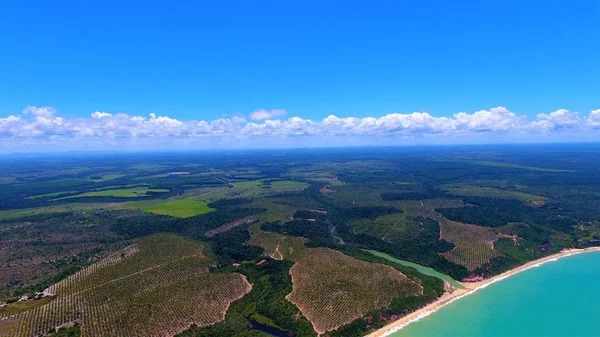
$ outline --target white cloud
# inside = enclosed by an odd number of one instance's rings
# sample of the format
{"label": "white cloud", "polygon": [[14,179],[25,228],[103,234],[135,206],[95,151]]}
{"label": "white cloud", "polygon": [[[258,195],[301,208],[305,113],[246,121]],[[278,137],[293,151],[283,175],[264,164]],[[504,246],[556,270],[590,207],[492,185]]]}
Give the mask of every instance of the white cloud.
{"label": "white cloud", "polygon": [[112,114],[104,112],[97,111],[91,114],[92,119],[93,118],[98,119],[107,117],[111,117],[112,115]]}
{"label": "white cloud", "polygon": [[557,135],[583,135],[600,138],[600,109],[592,111],[587,117],[582,117],[576,112],[563,109],[537,115],[532,121],[501,106],[471,113],[459,112],[449,117],[436,117],[426,112],[392,113],[378,117],[341,117],[330,115],[319,121],[295,117],[284,119],[273,119],[285,115],[285,110],[257,110],[250,115],[251,121],[241,116],[236,116],[209,121],[199,120],[185,121],[152,113],[147,116],[133,116],[123,113],[92,112],[88,118],[64,118],[56,115],[56,110],[50,107],[27,106],[21,115],[0,116],[0,152],[7,152],[12,144],[54,144],[67,147],[71,144],[96,143],[99,147],[110,146],[120,148],[120,144],[144,144],[148,145],[184,143],[190,146],[220,146],[224,144],[237,144],[248,147],[269,144],[277,147],[288,143],[298,147],[304,144],[343,145],[351,141],[355,144],[400,144],[407,141],[416,142],[476,141],[485,142],[495,139],[513,141],[519,138],[536,140],[540,137],[553,137]]}
{"label": "white cloud", "polygon": [[545,132],[552,131],[571,130],[579,126],[580,127],[582,123],[578,112],[566,110],[567,109],[560,109],[555,111],[548,114],[542,113],[537,115],[537,121],[530,124],[532,128],[541,130]]}
{"label": "white cloud", "polygon": [[596,109],[596,110],[591,111],[589,117],[588,115],[587,121],[590,127],[596,128],[600,127],[600,109]]}
{"label": "white cloud", "polygon": [[457,123],[457,128],[464,130],[479,132],[484,131],[508,131],[518,129],[523,125],[525,118],[517,116],[515,113],[511,112],[505,107],[500,106],[489,110],[479,110],[472,114],[468,114],[464,112],[459,112],[453,116]]}
{"label": "white cloud", "polygon": [[278,117],[282,117],[286,115],[286,111],[282,109],[274,109],[269,111],[264,109],[260,109],[255,111],[250,114],[250,119],[255,120],[267,120],[272,119]]}
{"label": "white cloud", "polygon": [[44,107],[27,106],[22,112],[25,114],[31,113],[33,115],[41,117],[51,117],[57,111],[53,108],[48,106]]}

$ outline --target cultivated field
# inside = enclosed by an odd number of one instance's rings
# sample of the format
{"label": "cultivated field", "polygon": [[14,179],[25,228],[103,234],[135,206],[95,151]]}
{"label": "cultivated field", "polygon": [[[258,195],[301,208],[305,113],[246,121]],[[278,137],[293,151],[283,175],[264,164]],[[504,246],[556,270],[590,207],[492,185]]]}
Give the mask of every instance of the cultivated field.
{"label": "cultivated field", "polygon": [[[597,245],[600,237],[599,157],[591,147],[574,154],[536,149],[430,149],[376,148],[297,151],[289,150],[164,153],[118,156],[78,157],[7,157],[0,162],[0,282],[0,336],[42,336],[53,328],[77,322],[83,336],[139,336],[172,335],[185,329],[185,336],[258,336],[266,327],[278,330],[274,335],[316,336],[312,327],[335,336],[361,336],[443,294],[443,283],[394,265],[400,272],[372,261],[387,263],[364,251],[382,252],[391,257],[421,264],[460,281],[473,274],[487,278],[559,250]],[[32,300],[44,288],[49,296]],[[204,254],[205,244],[210,247],[210,254]]]}
{"label": "cultivated field", "polygon": [[223,320],[230,303],[238,299],[251,290],[251,286],[241,274],[212,274],[208,272],[210,262],[203,254],[203,245],[172,235],[161,234],[145,238],[47,289],[45,293],[51,295],[52,301],[41,306],[15,314],[1,314],[0,323],[5,328],[2,336],[27,336],[43,334],[51,329],[73,322],[80,322],[82,336],[158,336],[173,335],[186,329],[192,324],[199,326],[210,325]]}
{"label": "cultivated field", "polygon": [[351,222],[356,233],[363,233],[375,236],[385,241],[393,243],[409,240],[419,235],[422,229],[419,223],[409,217],[404,213],[400,213],[381,216],[374,220],[365,219],[361,219]]}
{"label": "cultivated field", "polygon": [[475,164],[494,167],[503,168],[510,168],[526,170],[533,171],[542,172],[565,173],[572,173],[576,170],[560,169],[555,169],[547,168],[532,166],[521,165],[509,163],[492,161],[476,161]]}
{"label": "cultivated field", "polygon": [[113,180],[124,177],[127,175],[125,174],[106,174],[102,175],[96,175],[88,177],[87,179],[96,182],[103,182]]}
{"label": "cultivated field", "polygon": [[476,186],[472,185],[448,185],[442,188],[450,194],[461,196],[467,196],[484,197],[506,199],[514,199],[524,201],[546,200],[546,197],[514,190],[506,190],[497,188]]}
{"label": "cultivated field", "polygon": [[484,264],[494,257],[501,256],[501,254],[494,250],[494,242],[500,237],[495,231],[490,228],[460,223],[448,220],[441,222],[441,238],[454,244],[455,248],[450,251],[442,254],[449,261],[465,266],[470,271],[471,271]]}
{"label": "cultivated field", "polygon": [[142,208],[143,211],[149,212],[157,214],[173,216],[174,217],[185,218],[202,214],[205,214],[216,210],[207,206],[206,202],[198,200],[185,199],[183,200],[176,200],[163,203],[150,207]]}
{"label": "cultivated field", "polygon": [[314,329],[320,334],[336,329],[364,315],[371,310],[383,308],[389,304],[393,298],[415,296],[422,294],[423,287],[390,266],[365,262],[358,260],[334,250],[323,248],[307,250],[290,270],[293,282],[293,292],[288,295],[287,299],[296,305],[313,325]]}
{"label": "cultivated field", "polygon": [[73,198],[86,197],[122,197],[131,198],[143,196],[147,196],[149,192],[154,193],[166,193],[170,191],[167,189],[163,189],[143,187],[137,187],[133,188],[113,189],[88,192],[72,196],[65,197],[56,199],[57,200]]}

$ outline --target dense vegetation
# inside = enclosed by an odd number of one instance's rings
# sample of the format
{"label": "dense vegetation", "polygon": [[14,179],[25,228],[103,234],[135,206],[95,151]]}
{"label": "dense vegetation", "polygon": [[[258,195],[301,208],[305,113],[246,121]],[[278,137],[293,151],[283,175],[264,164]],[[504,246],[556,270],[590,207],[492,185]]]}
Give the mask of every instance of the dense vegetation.
{"label": "dense vegetation", "polygon": [[[205,320],[213,325],[178,328],[181,336],[314,336],[313,323],[323,317],[309,319],[286,297],[293,291],[290,270],[311,252],[330,248],[358,260],[389,265],[425,287],[422,296],[404,296],[394,288],[387,292],[396,296],[387,304],[326,334],[333,336],[359,336],[385,324],[389,318],[410,312],[443,294],[443,282],[364,252],[368,248],[436,269],[460,281],[471,274],[488,277],[565,248],[600,246],[600,148],[594,145],[556,146],[487,146],[484,151],[478,147],[339,149],[248,152],[135,155],[108,154],[96,156],[0,157],[0,306],[0,314],[64,310],[53,316],[58,327],[67,302],[41,296],[40,292],[82,273],[138,240],[164,232],[201,244],[205,258],[202,263],[209,278],[233,274],[245,276],[253,290],[231,304],[224,318],[215,316]],[[170,295],[195,296],[164,286],[151,293],[166,302]],[[55,336],[75,336],[86,329],[85,321],[77,326],[53,332]],[[318,265],[302,273],[317,276]],[[122,271],[128,275],[136,267],[127,265]],[[117,290],[99,287],[105,296]],[[206,279],[193,279],[189,284],[201,284]],[[147,297],[148,304],[156,298]]]}

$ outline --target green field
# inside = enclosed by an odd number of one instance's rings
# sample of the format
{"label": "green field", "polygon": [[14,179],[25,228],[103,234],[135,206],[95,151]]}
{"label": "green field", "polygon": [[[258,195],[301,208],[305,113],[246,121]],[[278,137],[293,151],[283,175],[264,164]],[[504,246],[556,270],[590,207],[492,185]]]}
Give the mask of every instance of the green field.
{"label": "green field", "polygon": [[271,182],[259,180],[255,180],[253,181],[246,181],[232,182],[237,187],[259,187],[268,188],[269,185],[271,189],[278,191],[290,191],[301,190],[308,186],[305,182],[287,181],[273,181]]}
{"label": "green field", "polygon": [[104,196],[113,197],[122,197],[131,198],[135,197],[146,196],[148,192],[164,193],[169,192],[169,189],[162,189],[143,187],[138,187],[134,188],[116,189],[94,191],[66,197],[62,198],[54,199],[59,200],[71,198],[88,197],[106,197]]}
{"label": "green field", "polygon": [[443,187],[444,190],[450,194],[462,196],[488,197],[491,198],[514,199],[524,201],[543,200],[548,199],[543,196],[512,190],[505,190],[496,188],[467,185],[448,185]]}
{"label": "green field", "polygon": [[233,182],[233,184],[237,187],[253,187],[260,186],[264,183],[261,181],[256,180],[254,181],[245,181]]}
{"label": "green field", "polygon": [[43,214],[47,214],[69,212],[85,212],[92,211],[97,208],[102,206],[105,204],[89,203],[69,203],[53,206],[45,206],[28,208],[16,209],[4,210],[0,211],[0,220],[38,215]]}
{"label": "green field", "polygon": [[554,169],[546,168],[531,166],[527,166],[508,163],[491,161],[476,161],[475,164],[487,166],[497,167],[512,168],[528,170],[532,171],[545,172],[568,172],[572,173],[576,170],[560,169]]}
{"label": "green field", "polygon": [[60,195],[67,193],[70,193],[67,191],[65,192],[59,192],[49,193],[37,195],[29,196],[25,198],[30,200],[37,199],[41,198],[52,197]]}
{"label": "green field", "polygon": [[107,174],[105,175],[100,175],[96,176],[96,175],[88,177],[87,179],[91,181],[98,182],[103,182],[112,180],[120,178],[126,176],[126,174]]}
{"label": "green field", "polygon": [[173,216],[174,217],[185,218],[208,213],[216,210],[207,206],[206,202],[198,200],[184,199],[186,200],[178,200],[172,201],[155,206],[144,208],[141,210],[157,214]]}
{"label": "green field", "polygon": [[275,181],[271,183],[271,188],[278,191],[290,191],[301,190],[307,187],[309,185],[303,182],[289,181]]}

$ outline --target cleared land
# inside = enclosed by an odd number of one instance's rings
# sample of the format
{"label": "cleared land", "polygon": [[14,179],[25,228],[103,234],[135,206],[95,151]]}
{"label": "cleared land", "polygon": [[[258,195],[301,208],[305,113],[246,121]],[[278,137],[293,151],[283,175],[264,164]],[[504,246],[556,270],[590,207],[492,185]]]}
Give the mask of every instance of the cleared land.
{"label": "cleared land", "polygon": [[524,201],[546,200],[546,197],[542,196],[518,191],[501,189],[489,187],[485,187],[470,185],[447,185],[442,188],[450,194],[462,196],[470,196],[483,197],[507,199],[514,199]]}
{"label": "cleared land", "polygon": [[155,206],[144,208],[141,210],[157,214],[173,216],[174,217],[185,218],[208,213],[216,210],[207,206],[206,202],[198,200],[185,199],[183,200],[177,200],[168,202]]}
{"label": "cleared land", "polygon": [[564,172],[571,172],[569,173],[575,172],[575,170],[561,169],[555,169],[539,167],[531,166],[527,166],[508,163],[503,162],[489,161],[476,161],[475,164],[487,166],[506,168],[511,168],[522,169],[531,171],[546,172],[557,172],[555,173]]}
{"label": "cleared land", "polygon": [[88,177],[87,179],[96,182],[103,182],[112,180],[117,179],[128,175],[126,174],[106,174],[104,175],[96,175]]}
{"label": "cleared land", "polygon": [[69,193],[68,191],[66,192],[59,192],[49,193],[37,195],[29,196],[24,199],[27,199],[32,200],[42,198],[58,196],[62,194]]}
{"label": "cleared land", "polygon": [[63,204],[55,206],[46,206],[29,208],[17,209],[6,210],[0,211],[0,220],[30,216],[44,214],[50,214],[54,213],[67,212],[92,211],[97,208],[99,204],[85,203],[71,203],[67,204]]}
{"label": "cleared land", "polygon": [[296,305],[312,324],[314,328],[319,334],[334,330],[364,315],[369,311],[387,306],[395,298],[422,295],[422,289],[421,285],[413,281],[397,270],[389,266],[361,261],[331,249],[320,248],[307,250],[290,270],[293,282],[293,291],[286,298]]}
{"label": "cleared land", "polygon": [[143,196],[147,196],[149,192],[158,193],[164,193],[169,192],[169,189],[163,189],[143,187],[139,187],[135,188],[115,189],[93,191],[80,194],[72,196],[61,198],[55,200],[59,200],[72,198],[87,197],[122,197],[131,198]]}
{"label": "cleared land", "polygon": [[301,190],[307,187],[309,185],[303,182],[289,181],[273,181],[271,184],[271,188],[278,191],[292,191]]}
{"label": "cleared land", "polygon": [[306,249],[304,245],[308,240],[301,237],[288,236],[270,232],[267,232],[260,229],[260,225],[258,223],[250,226],[251,239],[248,242],[248,244],[261,247],[264,249],[264,254],[276,260],[281,260],[285,259],[292,260],[296,260],[300,259]]}
{"label": "cleared land", "polygon": [[222,226],[218,227],[206,232],[204,235],[207,237],[212,237],[221,233],[227,232],[228,231],[238,226],[246,224],[251,223],[257,220],[257,218],[253,216],[252,216],[237,220]]}
{"label": "cleared land", "polygon": [[81,322],[82,336],[158,336],[173,335],[186,329],[192,324],[203,326],[211,325],[225,319],[225,313],[231,302],[240,298],[252,289],[243,275],[234,273],[214,274],[208,273],[209,260],[203,255],[203,245],[174,235],[155,235],[137,241],[134,245],[114,254],[47,289],[46,293],[56,296],[49,303],[17,314],[0,314],[3,326],[10,326],[3,336],[27,336],[43,334],[53,328],[75,321]]}

